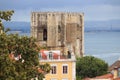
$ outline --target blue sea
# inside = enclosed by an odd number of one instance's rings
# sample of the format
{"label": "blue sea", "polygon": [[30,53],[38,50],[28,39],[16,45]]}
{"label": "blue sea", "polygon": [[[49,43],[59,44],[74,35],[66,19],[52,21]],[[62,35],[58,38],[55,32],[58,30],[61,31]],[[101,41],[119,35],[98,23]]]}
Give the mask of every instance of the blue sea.
{"label": "blue sea", "polygon": [[[103,31],[101,32],[85,32],[85,37],[84,35],[85,42],[84,40],[85,48],[85,55],[88,55],[97,57],[102,59],[110,65],[114,63],[114,62],[120,58],[120,32],[107,32]],[[30,33],[20,33],[20,35],[26,35],[30,36]]]}
{"label": "blue sea", "polygon": [[89,55],[94,56],[100,58],[104,60],[110,65],[114,63],[114,62],[120,58],[120,32],[106,32],[102,31],[104,32],[85,32],[85,38],[84,36],[85,40],[85,55]]}

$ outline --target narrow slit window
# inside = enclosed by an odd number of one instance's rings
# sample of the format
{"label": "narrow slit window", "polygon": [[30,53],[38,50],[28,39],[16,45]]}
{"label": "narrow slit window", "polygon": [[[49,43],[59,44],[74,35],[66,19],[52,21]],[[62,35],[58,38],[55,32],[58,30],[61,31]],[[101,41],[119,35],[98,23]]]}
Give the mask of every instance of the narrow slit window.
{"label": "narrow slit window", "polygon": [[43,40],[46,41],[47,41],[47,29],[44,29],[43,32]]}
{"label": "narrow slit window", "polygon": [[58,33],[62,32],[61,31],[61,28],[59,24],[58,26]]}

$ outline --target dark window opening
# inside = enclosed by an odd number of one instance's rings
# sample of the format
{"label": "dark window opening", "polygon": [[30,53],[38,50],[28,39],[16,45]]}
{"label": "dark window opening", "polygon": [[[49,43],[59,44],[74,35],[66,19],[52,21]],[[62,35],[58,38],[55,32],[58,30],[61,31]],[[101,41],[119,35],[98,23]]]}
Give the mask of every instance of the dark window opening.
{"label": "dark window opening", "polygon": [[77,25],[77,29],[79,32],[80,28],[79,24],[77,24]]}
{"label": "dark window opening", "polygon": [[53,57],[52,52],[49,52],[49,59],[52,59]]}
{"label": "dark window opening", "polygon": [[72,52],[68,51],[68,58],[71,58],[71,53]]}
{"label": "dark window opening", "polygon": [[67,74],[68,72],[68,67],[67,66],[63,66],[63,74]]}
{"label": "dark window opening", "polygon": [[61,28],[59,24],[58,26],[58,33],[62,32],[61,31]]}
{"label": "dark window opening", "polygon": [[57,70],[56,72],[56,66],[52,66],[52,67],[51,71],[52,69],[51,73],[53,74],[56,74]]}
{"label": "dark window opening", "polygon": [[47,29],[44,29],[43,32],[43,40],[46,41],[47,41]]}

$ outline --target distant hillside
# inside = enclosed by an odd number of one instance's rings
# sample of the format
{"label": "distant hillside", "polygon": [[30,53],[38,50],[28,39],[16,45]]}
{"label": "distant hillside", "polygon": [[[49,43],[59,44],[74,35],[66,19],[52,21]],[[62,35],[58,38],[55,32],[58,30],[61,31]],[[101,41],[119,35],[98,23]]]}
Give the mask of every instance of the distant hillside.
{"label": "distant hillside", "polygon": [[[120,20],[112,20],[110,21],[85,21],[85,31],[120,31]],[[13,31],[19,31],[26,32],[30,32],[30,22],[3,22],[3,23],[5,27],[6,28],[10,28],[12,32]]]}

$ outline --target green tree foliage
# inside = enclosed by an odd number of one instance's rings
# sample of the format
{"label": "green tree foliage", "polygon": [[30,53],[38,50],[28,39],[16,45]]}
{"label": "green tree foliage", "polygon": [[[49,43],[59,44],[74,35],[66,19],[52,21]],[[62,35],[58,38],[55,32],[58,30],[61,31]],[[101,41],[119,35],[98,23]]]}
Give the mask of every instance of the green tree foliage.
{"label": "green tree foliage", "polygon": [[76,80],[81,80],[83,79],[79,76],[76,76]]}
{"label": "green tree foliage", "polygon": [[[50,71],[50,67],[49,64],[41,65],[40,66],[38,54],[40,49],[35,43],[36,40],[31,37],[24,36],[20,36],[17,34],[6,34],[4,30],[3,29],[1,30],[4,32],[0,33],[0,80],[32,80],[30,79],[38,77],[38,80],[42,80],[43,76],[44,78],[44,73],[49,73],[48,72]],[[8,21],[6,20],[10,20],[12,14],[8,13],[8,14],[6,13],[10,11],[4,11],[4,13],[2,13],[5,17],[1,17],[1,15],[0,17],[1,21],[2,19]],[[39,69],[41,69],[45,72],[40,72]],[[2,14],[0,12],[0,15]],[[10,57],[13,56],[15,57]],[[3,25],[2,27],[4,27]]]}
{"label": "green tree foliage", "polygon": [[9,31],[9,29],[6,29],[6,31],[4,30],[4,27],[2,23],[2,20],[9,21],[11,20],[11,16],[13,15],[14,11],[12,10],[10,11],[0,11],[0,33],[2,33],[5,31],[5,32]]}
{"label": "green tree foliage", "polygon": [[79,58],[77,59],[76,68],[76,72],[77,76],[83,78],[90,77],[90,78],[102,75],[107,73],[108,69],[108,64],[106,63],[102,60],[101,59],[90,56],[86,56],[86,57]]}
{"label": "green tree foliage", "polygon": [[8,56],[10,55],[6,54],[2,54],[4,55],[0,55],[0,80],[14,80],[14,77],[12,76],[15,76],[15,72],[14,74],[15,70],[15,67],[13,62]]}

